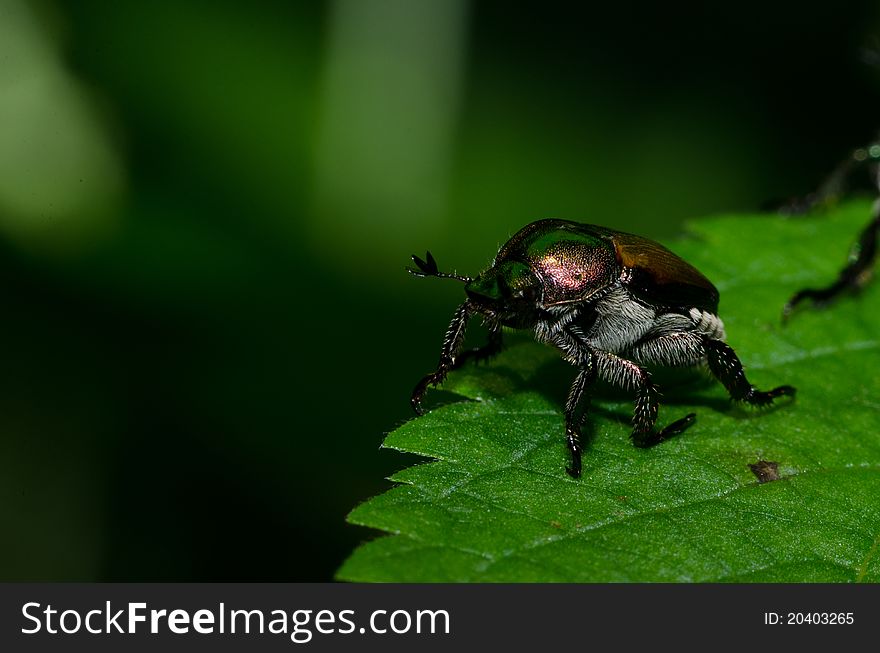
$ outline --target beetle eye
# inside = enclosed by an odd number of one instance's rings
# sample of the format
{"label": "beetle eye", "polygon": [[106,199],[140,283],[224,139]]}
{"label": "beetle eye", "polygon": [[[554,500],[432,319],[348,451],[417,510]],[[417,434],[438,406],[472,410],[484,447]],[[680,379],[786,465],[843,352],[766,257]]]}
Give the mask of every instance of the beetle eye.
{"label": "beetle eye", "polygon": [[536,300],[539,294],[539,290],[537,286],[537,280],[527,265],[517,262],[508,262],[499,277],[499,284],[504,295],[514,302],[532,302]]}

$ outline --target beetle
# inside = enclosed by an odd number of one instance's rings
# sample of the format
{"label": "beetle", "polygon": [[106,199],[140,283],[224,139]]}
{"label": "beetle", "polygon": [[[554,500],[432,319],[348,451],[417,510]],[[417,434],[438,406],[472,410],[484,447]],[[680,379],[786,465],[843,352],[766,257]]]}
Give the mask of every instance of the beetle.
{"label": "beetle", "polygon": [[[778,397],[795,395],[795,389],[787,384],[764,392],[751,385],[734,350],[725,341],[724,323],[718,316],[718,291],[701,272],[663,246],[644,237],[562,219],[542,219],[525,226],[501,247],[489,268],[473,278],[440,271],[430,251],[425,259],[412,255],[416,268],[407,268],[415,276],[450,278],[463,282],[467,298],[456,310],[445,335],[437,368],[417,382],[410,399],[416,414],[423,414],[422,401],[429,387],[441,384],[449,372],[470,359],[487,359],[502,349],[502,327],[533,330],[536,340],[556,347],[577,370],[564,407],[565,436],[572,463],[565,470],[574,478],[581,476],[581,427],[587,408],[579,406],[596,379],[636,392],[631,440],[638,447],[649,447],[684,431],[696,420],[693,412],[657,431],[659,392],[645,366],[694,366],[705,362],[734,400],[757,406],[768,406]],[[461,353],[468,321],[480,315],[490,332],[487,345]]]}
{"label": "beetle", "polygon": [[[857,292],[865,286],[871,277],[872,269],[878,253],[878,240],[880,236],[880,196],[873,204],[869,221],[862,230],[849,252],[847,263],[840,271],[836,280],[823,288],[807,288],[797,291],[783,307],[783,321],[787,320],[796,306],[808,298],[818,308],[830,303],[847,291]],[[830,205],[845,194],[854,174],[867,167],[874,192],[880,192],[880,140],[863,147],[857,148],[834,170],[817,191],[801,199],[789,202],[781,211],[787,214],[803,214],[816,207]]]}

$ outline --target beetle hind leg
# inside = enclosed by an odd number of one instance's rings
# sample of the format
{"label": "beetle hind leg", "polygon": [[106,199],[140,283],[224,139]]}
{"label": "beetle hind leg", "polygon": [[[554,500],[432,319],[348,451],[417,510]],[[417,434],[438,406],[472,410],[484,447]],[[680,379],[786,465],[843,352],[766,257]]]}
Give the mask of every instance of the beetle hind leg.
{"label": "beetle hind leg", "polygon": [[780,386],[768,391],[760,391],[748,381],[741,362],[732,348],[723,341],[707,338],[704,342],[709,368],[725,387],[733,400],[757,406],[766,406],[772,403],[778,397],[795,395],[797,389],[788,385]]}
{"label": "beetle hind leg", "polygon": [[654,365],[666,367],[685,367],[692,366],[702,363],[706,356],[702,335],[693,331],[676,331],[641,341],[627,352],[630,357],[643,364]]}

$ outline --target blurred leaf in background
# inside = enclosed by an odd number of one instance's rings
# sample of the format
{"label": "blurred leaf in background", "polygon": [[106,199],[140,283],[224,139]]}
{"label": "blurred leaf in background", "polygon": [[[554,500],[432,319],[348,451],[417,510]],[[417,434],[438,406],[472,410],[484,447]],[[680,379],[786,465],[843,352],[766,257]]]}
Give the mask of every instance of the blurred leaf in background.
{"label": "blurred leaf in background", "polygon": [[381,279],[393,271],[381,265],[408,247],[416,235],[435,239],[444,234],[441,226],[450,212],[449,199],[451,168],[462,100],[466,49],[466,4],[464,0],[431,0],[415,3],[404,0],[365,2],[357,0],[335,0],[331,7],[315,164],[315,203],[314,238],[316,247],[333,252],[337,263]]}
{"label": "blurred leaf in background", "polygon": [[5,0],[0,7],[0,163],[0,230],[24,247],[48,246],[78,249],[97,239],[115,225],[118,195],[123,191],[123,172],[120,159],[85,85],[69,73],[50,34],[23,0]]}

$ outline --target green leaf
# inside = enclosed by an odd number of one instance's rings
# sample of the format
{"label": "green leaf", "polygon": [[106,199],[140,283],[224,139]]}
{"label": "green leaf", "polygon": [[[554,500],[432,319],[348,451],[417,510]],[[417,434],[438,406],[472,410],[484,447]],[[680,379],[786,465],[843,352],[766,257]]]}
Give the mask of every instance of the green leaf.
{"label": "green leaf", "polygon": [[[880,581],[880,283],[871,284],[859,297],[845,297],[824,311],[800,310],[785,327],[780,322],[781,306],[796,289],[832,282],[869,214],[869,204],[855,201],[825,215],[787,219],[764,215],[713,218],[690,224],[691,238],[671,244],[673,249],[700,269],[718,285],[729,343],[737,350],[753,383],[764,389],[787,383],[798,387],[797,399],[760,412],[732,405],[720,384],[694,370],[656,376],[665,395],[660,411],[661,426],[694,410],[698,421],[685,433],[650,449],[636,449],[629,440],[632,398],[605,388],[594,397],[589,415],[582,479],[568,478],[561,405],[575,372],[550,348],[519,340],[491,363],[454,372],[443,387],[459,398],[401,426],[387,437],[384,446],[436,459],[398,472],[392,479],[401,484],[355,508],[348,521],[390,533],[361,545],[337,572],[340,579],[358,581]],[[762,461],[776,463],[780,479],[761,483],[750,467]]]}

